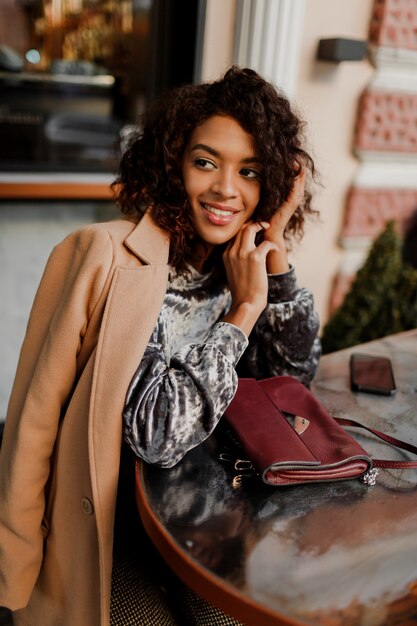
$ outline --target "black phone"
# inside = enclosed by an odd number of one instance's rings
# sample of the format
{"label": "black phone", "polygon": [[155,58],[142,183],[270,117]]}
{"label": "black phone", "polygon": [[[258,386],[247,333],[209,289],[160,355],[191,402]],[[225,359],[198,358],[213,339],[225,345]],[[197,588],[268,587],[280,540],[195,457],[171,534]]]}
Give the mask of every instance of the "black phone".
{"label": "black phone", "polygon": [[263,230],[257,232],[255,236],[255,246],[257,247],[264,239],[264,229],[261,229]]}
{"label": "black phone", "polygon": [[357,391],[389,396],[396,394],[396,386],[390,359],[386,357],[377,356],[358,353],[352,353],[350,359],[350,373],[351,387],[352,391]]}

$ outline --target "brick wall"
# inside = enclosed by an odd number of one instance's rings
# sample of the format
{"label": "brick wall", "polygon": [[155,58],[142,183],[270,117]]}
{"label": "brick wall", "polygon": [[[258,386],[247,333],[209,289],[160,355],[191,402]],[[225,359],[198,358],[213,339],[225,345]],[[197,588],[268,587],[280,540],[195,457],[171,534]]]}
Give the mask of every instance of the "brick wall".
{"label": "brick wall", "polygon": [[355,127],[353,131],[353,150],[358,158],[358,170],[346,197],[345,212],[340,240],[344,256],[339,273],[335,278],[329,307],[331,312],[341,303],[357,270],[365,259],[371,242],[382,230],[388,220],[396,220],[400,229],[404,228],[410,216],[417,208],[417,2],[408,0],[375,0],[370,24],[369,37],[370,56],[374,66],[374,74],[359,100]]}

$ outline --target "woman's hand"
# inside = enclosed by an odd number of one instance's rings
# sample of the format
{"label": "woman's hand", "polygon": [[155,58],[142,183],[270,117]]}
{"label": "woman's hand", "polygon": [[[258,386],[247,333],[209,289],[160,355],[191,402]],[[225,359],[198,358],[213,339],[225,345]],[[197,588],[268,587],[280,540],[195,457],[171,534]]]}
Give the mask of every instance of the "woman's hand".
{"label": "woman's hand", "polygon": [[278,251],[277,245],[272,241],[264,241],[256,247],[255,242],[256,234],[262,230],[266,232],[269,228],[269,223],[265,222],[259,223],[247,222],[228,246],[223,257],[228,283],[232,297],[231,309],[223,320],[240,327],[248,337],[259,316],[267,304],[268,284],[266,263],[268,254]]}
{"label": "woman's hand", "polygon": [[264,240],[275,243],[277,247],[276,251],[268,255],[267,266],[268,273],[274,274],[288,271],[289,267],[284,236],[284,232],[292,216],[304,198],[305,182],[305,170],[302,170],[300,174],[294,180],[293,187],[287,199],[278,209],[270,220],[270,227],[265,231]]}

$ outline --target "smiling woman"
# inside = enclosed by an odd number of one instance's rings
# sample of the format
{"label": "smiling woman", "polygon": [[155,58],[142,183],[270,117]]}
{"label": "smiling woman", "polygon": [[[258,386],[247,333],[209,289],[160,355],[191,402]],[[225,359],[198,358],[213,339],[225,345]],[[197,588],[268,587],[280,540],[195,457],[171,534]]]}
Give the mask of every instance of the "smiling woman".
{"label": "smiling woman", "polygon": [[288,264],[287,245],[290,237],[302,234],[305,215],[314,213],[305,186],[314,172],[314,164],[303,146],[303,125],[286,98],[252,70],[233,67],[217,82],[179,87],[147,111],[141,131],[129,139],[114,188],[124,219],[89,226],[69,235],[52,253],[34,303],[9,408],[0,459],[0,604],[13,609],[15,626],[33,624],[70,626],[169,625],[238,625],[236,621],[194,595],[170,575],[149,544],[134,508],[134,464],[136,457],[162,467],[171,467],[212,434],[237,390],[238,374],[259,377],[288,373],[309,384],[316,369],[320,353],[317,318],[311,293],[297,285],[294,268]]}
{"label": "smiling woman", "polygon": [[[283,94],[250,69],[242,70],[232,67],[221,80],[197,85],[189,85],[173,90],[149,109],[143,120],[143,130],[132,136],[130,146],[123,156],[120,173],[114,187],[122,212],[133,216],[142,215],[150,204],[154,207],[154,219],[171,234],[170,260],[182,267],[189,261],[195,239],[195,233],[190,223],[190,214],[187,195],[185,191],[182,171],[184,154],[194,132],[211,117],[219,116],[231,119],[250,135],[251,149],[249,154],[241,153],[240,159],[256,157],[256,163],[249,163],[249,168],[257,172],[260,188],[260,197],[254,216],[255,221],[269,220],[289,197],[301,172],[309,179],[314,173],[314,163],[305,149],[304,124]],[[302,236],[305,216],[316,214],[311,205],[311,194],[299,184],[294,201],[297,205],[282,228],[286,242],[293,236]],[[169,177],[161,177],[160,170],[169,172]],[[206,153],[202,157],[214,157]]]}

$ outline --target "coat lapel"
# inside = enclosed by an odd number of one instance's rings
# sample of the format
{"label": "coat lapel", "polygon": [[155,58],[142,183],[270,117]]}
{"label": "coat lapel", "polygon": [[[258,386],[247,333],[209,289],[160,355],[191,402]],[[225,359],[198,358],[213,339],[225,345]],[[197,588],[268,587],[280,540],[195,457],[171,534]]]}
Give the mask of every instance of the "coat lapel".
{"label": "coat lapel", "polygon": [[144,216],[133,231],[127,236],[124,243],[127,248],[142,260],[143,263],[153,265],[165,264],[168,262],[169,246],[169,237],[166,232],[161,229],[153,222],[150,212],[147,211]]}

